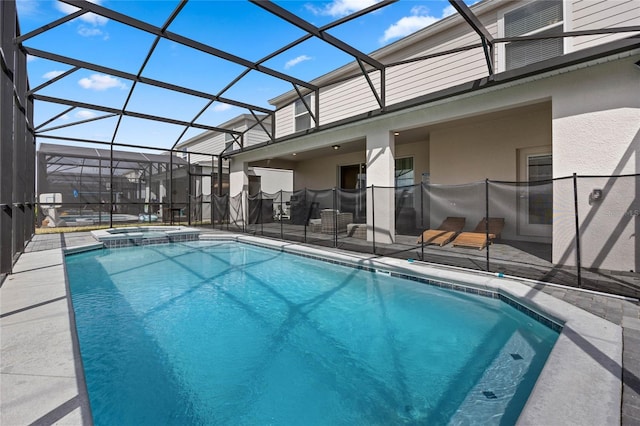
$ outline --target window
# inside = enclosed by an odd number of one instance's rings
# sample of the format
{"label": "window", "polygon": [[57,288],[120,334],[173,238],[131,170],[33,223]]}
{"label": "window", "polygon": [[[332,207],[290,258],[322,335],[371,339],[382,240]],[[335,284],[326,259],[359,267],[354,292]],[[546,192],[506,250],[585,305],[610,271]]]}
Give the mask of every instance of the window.
{"label": "window", "polygon": [[414,179],[413,158],[408,158],[395,159],[395,186],[408,186],[414,184]]}
{"label": "window", "polygon": [[[551,225],[553,217],[553,197],[551,180],[552,178],[552,154],[543,154],[541,155],[531,155],[527,157],[527,173],[530,184],[528,199],[528,206],[529,224],[546,225]],[[546,182],[546,184],[536,185],[535,182]]]}
{"label": "window", "polygon": [[[297,99],[294,105],[295,131],[299,131],[311,128],[311,117],[305,105],[301,99]],[[304,100],[309,107],[311,107],[312,96],[309,94],[304,96]]]}
{"label": "window", "polygon": [[[539,0],[505,14],[504,19],[504,29],[505,37],[514,37],[528,35],[548,35],[561,34],[563,30],[563,0]],[[509,70],[561,55],[563,54],[563,38],[534,40],[509,43],[505,45],[505,69]]]}

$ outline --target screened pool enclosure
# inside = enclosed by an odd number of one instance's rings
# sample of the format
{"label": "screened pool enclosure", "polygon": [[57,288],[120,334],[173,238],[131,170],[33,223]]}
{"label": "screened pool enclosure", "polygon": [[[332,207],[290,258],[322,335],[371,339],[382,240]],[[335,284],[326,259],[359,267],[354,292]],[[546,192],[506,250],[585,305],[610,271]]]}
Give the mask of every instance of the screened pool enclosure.
{"label": "screened pool enclosure", "polygon": [[[38,189],[39,193],[37,226],[50,227],[109,225],[144,222],[163,223],[185,222],[202,225],[211,223],[211,191],[219,191],[217,173],[212,165],[216,164],[214,155],[207,161],[202,161],[202,154],[197,164],[189,162],[191,156],[180,153],[160,153],[154,154],[96,148],[75,147],[47,144],[42,144],[38,152]],[[223,175],[222,186],[223,191],[228,185],[228,178]]]}

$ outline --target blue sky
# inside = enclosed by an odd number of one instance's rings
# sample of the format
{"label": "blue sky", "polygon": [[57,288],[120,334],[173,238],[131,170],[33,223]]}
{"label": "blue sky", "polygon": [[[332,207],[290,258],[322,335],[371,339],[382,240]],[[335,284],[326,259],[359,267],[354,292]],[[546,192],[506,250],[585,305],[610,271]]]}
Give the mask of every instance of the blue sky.
{"label": "blue sky", "polygon": [[[257,6],[242,0],[225,1],[193,0],[189,1],[167,30],[255,62],[306,33]],[[140,72],[143,61],[154,40],[154,36],[100,16],[87,14],[23,42],[25,46],[97,64],[133,74]],[[447,1],[402,0],[391,5],[333,29],[329,33],[365,53],[370,53],[454,12]],[[177,43],[162,39],[142,72],[142,76],[217,95],[224,87],[245,70],[243,66],[219,59]],[[39,91],[43,95],[68,99],[120,109],[124,105],[133,82],[115,76],[82,69]],[[315,37],[262,64],[266,67],[303,80],[311,80],[352,61],[351,57]],[[187,121],[191,121],[207,103],[205,99],[172,92],[138,83],[127,106],[127,110]],[[169,148],[177,141],[185,127],[125,117],[116,135],[115,142]],[[316,26],[320,27],[372,4],[375,0],[279,1],[275,3]],[[272,110],[268,100],[293,88],[290,84],[253,70],[222,96]],[[178,0],[92,0],[102,6],[161,27],[178,5]],[[52,0],[17,0],[21,33],[25,34],[74,11],[72,6]],[[49,132],[53,135],[79,137],[111,142],[117,118],[108,118]],[[69,69],[69,65],[38,58],[28,58],[29,85],[34,88]],[[216,126],[248,110],[222,103],[214,103],[196,121],[201,124]],[[77,108],[46,127],[56,126],[105,115],[98,111]],[[37,101],[35,111],[35,126],[68,108],[61,105]],[[203,130],[191,128],[181,140],[194,136]]]}

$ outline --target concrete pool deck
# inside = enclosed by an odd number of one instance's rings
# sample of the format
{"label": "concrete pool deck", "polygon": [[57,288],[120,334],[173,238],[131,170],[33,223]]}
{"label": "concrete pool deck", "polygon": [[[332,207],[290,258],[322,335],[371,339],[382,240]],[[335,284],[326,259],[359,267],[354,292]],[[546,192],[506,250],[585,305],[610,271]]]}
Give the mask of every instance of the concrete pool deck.
{"label": "concrete pool deck", "polygon": [[[0,330],[2,357],[0,364],[1,381],[0,424],[92,424],[74,337],[63,263],[63,249],[96,243],[89,233],[63,234],[35,235],[0,289]],[[541,305],[559,320],[570,319],[552,355],[572,368],[577,367],[577,374],[565,374],[568,367],[557,364],[543,373],[521,418],[522,424],[640,424],[640,310],[637,302],[578,290],[527,283],[505,286],[509,281],[491,276],[474,274],[477,286],[499,288],[520,298],[533,307]],[[419,262],[410,263],[397,259],[380,259],[356,253],[357,261],[407,272],[425,267]],[[346,260],[347,252],[315,248],[298,244],[269,241],[279,247],[295,246],[310,253],[321,252]],[[437,267],[443,281],[460,279],[459,271]],[[244,235],[237,238],[248,241],[265,241]],[[593,401],[586,404],[580,402],[580,397]],[[232,234],[218,233],[227,238]]]}

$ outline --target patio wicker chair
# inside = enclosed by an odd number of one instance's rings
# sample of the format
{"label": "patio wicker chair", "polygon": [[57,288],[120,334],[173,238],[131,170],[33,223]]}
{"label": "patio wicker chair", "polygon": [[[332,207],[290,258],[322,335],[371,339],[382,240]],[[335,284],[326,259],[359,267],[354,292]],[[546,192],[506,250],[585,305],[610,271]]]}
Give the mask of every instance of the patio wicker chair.
{"label": "patio wicker chair", "polygon": [[[480,250],[492,243],[494,239],[499,238],[505,224],[505,218],[490,218],[486,221],[484,217],[478,224],[473,232],[462,232],[453,240],[452,245],[455,246],[460,246],[477,248]],[[485,221],[488,226],[488,239],[487,236]]]}
{"label": "patio wicker chair", "polygon": [[447,217],[437,229],[426,229],[417,240],[415,244],[435,244],[441,246],[443,246],[451,241],[457,234],[461,232],[464,227],[466,220],[464,217]]}
{"label": "patio wicker chair", "polygon": [[336,232],[336,224],[337,226],[337,232],[346,232],[348,224],[353,222],[353,214],[347,212],[341,213],[336,210],[330,209],[325,209],[320,212],[321,220],[321,233],[332,233]]}

